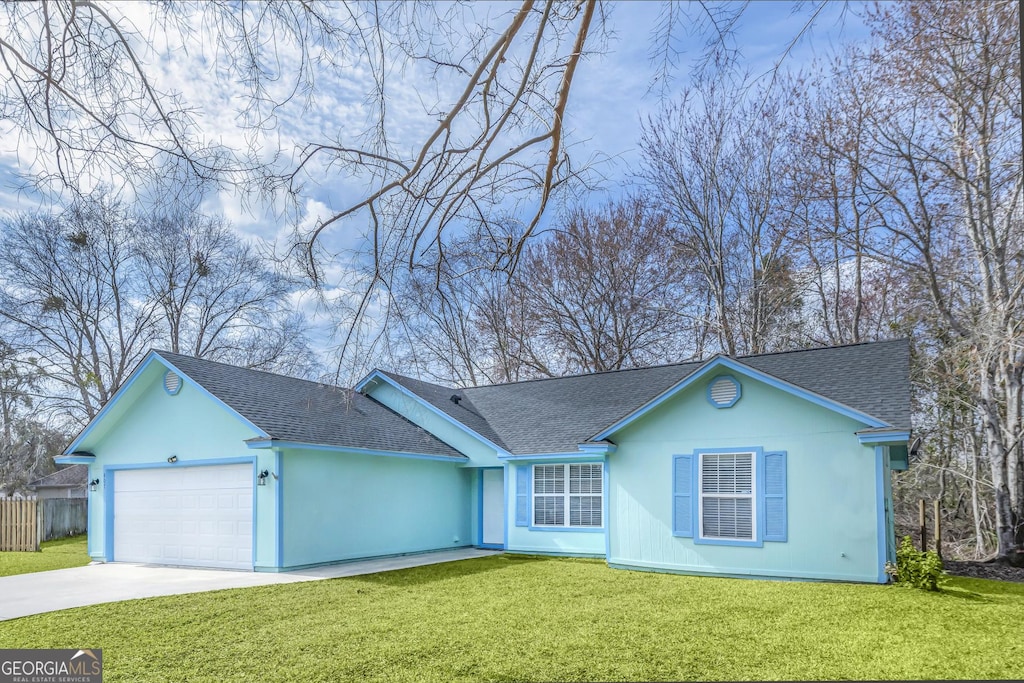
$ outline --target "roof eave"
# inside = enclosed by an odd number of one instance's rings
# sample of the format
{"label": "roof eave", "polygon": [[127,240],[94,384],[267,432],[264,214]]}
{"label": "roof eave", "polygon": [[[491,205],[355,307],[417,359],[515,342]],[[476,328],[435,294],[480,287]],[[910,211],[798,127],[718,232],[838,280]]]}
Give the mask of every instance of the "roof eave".
{"label": "roof eave", "polygon": [[466,456],[461,454],[452,456],[447,455],[373,449],[340,445],[311,443],[268,438],[257,437],[245,440],[247,447],[251,449],[300,449],[350,453],[352,454],[421,459],[457,463],[465,463],[469,460]]}
{"label": "roof eave", "polygon": [[909,441],[911,432],[907,429],[885,428],[874,428],[856,432],[860,443],[864,445],[898,445],[905,444]]}
{"label": "roof eave", "polygon": [[[150,350],[125,381],[96,415],[75,438],[61,457],[69,456],[75,452],[86,438],[124,396],[130,388],[155,359],[170,370],[172,370],[191,386],[236,416],[256,433],[265,437],[269,435],[234,408],[208,390],[155,350]],[[72,460],[57,460],[61,464],[78,464]]]}
{"label": "roof eave", "polygon": [[886,422],[816,393],[798,386],[726,356],[719,354],[710,359],[703,365],[640,407],[590,438],[589,442],[601,441],[607,438],[718,368],[725,368],[746,376],[810,401],[835,412],[842,414],[870,427],[891,427]]}

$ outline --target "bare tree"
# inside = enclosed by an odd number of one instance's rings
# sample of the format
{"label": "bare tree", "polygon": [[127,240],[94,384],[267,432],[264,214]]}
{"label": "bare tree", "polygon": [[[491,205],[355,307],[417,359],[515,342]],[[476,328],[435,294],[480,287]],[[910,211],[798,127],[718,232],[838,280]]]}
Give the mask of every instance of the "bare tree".
{"label": "bare tree", "polygon": [[[427,253],[444,252],[444,231],[459,224],[489,222],[491,209],[528,190],[536,204],[521,238],[529,237],[558,188],[577,174],[566,153],[565,118],[577,67],[594,45],[605,14],[597,0],[573,2],[525,0],[516,8],[480,19],[474,6],[419,3],[325,3],[257,2],[159,3],[148,9],[149,36],[143,34],[122,6],[97,2],[48,1],[5,5],[5,29],[0,37],[0,67],[6,73],[0,101],[4,113],[54,158],[48,178],[73,188],[84,178],[113,174],[134,184],[158,178],[169,164],[192,181],[242,183],[254,188],[299,192],[304,184],[321,181],[324,169],[367,180],[368,193],[295,237],[310,248],[322,232],[351,218],[401,239],[404,260],[418,262]],[[258,136],[279,123],[280,111],[311,103],[317,76],[359,68],[370,74],[367,127],[356,132],[327,130],[321,139],[305,140],[291,169],[261,164]],[[201,136],[198,114],[180,92],[164,85],[159,77],[160,44],[202,55],[228,79],[243,84],[237,113],[251,133],[249,150],[229,150]],[[455,93],[438,91],[436,103],[425,104],[434,124],[412,148],[395,142],[388,102],[397,70],[420,68],[425,83],[454,82]],[[304,261],[313,276],[323,275],[311,248]],[[518,242],[503,257],[515,261],[522,244]]]}
{"label": "bare tree", "polygon": [[104,195],[77,203],[58,215],[23,215],[7,222],[0,236],[0,315],[10,322],[15,335],[11,340],[17,349],[32,352],[43,376],[56,386],[53,395],[63,397],[57,404],[80,421],[93,418],[141,359],[156,337],[155,304],[144,297],[131,247],[135,221],[124,205]]}
{"label": "bare tree", "polygon": [[831,103],[832,111],[858,111],[864,116],[862,145],[850,146],[841,138],[831,140],[831,151],[858,168],[859,192],[870,197],[869,220],[883,241],[862,243],[876,257],[911,275],[935,317],[931,333],[949,350],[965,347],[971,364],[971,400],[988,462],[993,486],[998,555],[1009,559],[1024,546],[1024,458],[1022,454],[1022,374],[1024,370],[1024,235],[1021,204],[1024,181],[1021,171],[1018,18],[1017,3],[999,2],[975,4],[918,2],[877,9],[868,17],[878,36],[875,44],[844,63],[839,70],[852,86]]}
{"label": "bare tree", "polygon": [[468,385],[631,367],[685,357],[692,353],[686,341],[693,314],[694,299],[689,293],[693,269],[685,257],[677,252],[675,236],[664,217],[641,198],[630,198],[599,209],[576,209],[525,251],[520,268],[514,276],[485,267],[487,259],[473,254],[468,246],[458,262],[460,273],[446,273],[436,282],[432,270],[419,271],[421,277],[396,293],[407,315],[389,336],[404,345],[403,365],[434,379]]}
{"label": "bare tree", "polygon": [[294,374],[308,374],[311,362],[304,322],[297,312],[289,309],[287,299],[295,284],[274,270],[272,262],[251,243],[244,242],[220,217],[212,217],[193,212],[147,215],[134,235],[132,244],[138,256],[143,295],[158,306],[159,337],[168,341],[170,351],[198,357],[225,361],[248,367],[289,371]]}
{"label": "bare tree", "polygon": [[10,343],[21,355],[35,357],[49,406],[81,423],[94,417],[152,347],[169,347],[171,351],[263,369],[309,375],[315,363],[306,336],[306,321],[290,305],[291,283],[276,273],[254,247],[243,242],[221,220],[192,213],[172,217],[141,213],[103,192],[81,199],[60,214],[21,215],[6,222],[0,237],[0,315],[9,323]]}
{"label": "bare tree", "polygon": [[812,343],[835,345],[890,338],[895,334],[910,334],[915,321],[920,318],[921,298],[911,291],[903,270],[892,268],[889,260],[878,255],[892,252],[897,239],[878,228],[875,213],[884,196],[870,190],[864,180],[869,135],[868,125],[871,103],[860,94],[861,74],[836,70],[797,78],[786,84],[789,95],[796,104],[786,127],[790,152],[784,164],[786,221],[794,237],[792,244],[806,276],[802,276],[804,332]]}
{"label": "bare tree", "polygon": [[643,176],[662,203],[679,236],[678,248],[700,272],[710,309],[709,325],[720,348],[728,354],[760,353],[784,342],[780,330],[794,303],[793,265],[786,256],[788,241],[785,222],[780,210],[781,184],[779,157],[783,152],[782,121],[778,103],[766,94],[752,94],[744,84],[730,85],[727,79],[703,78],[682,99],[645,123],[640,141],[645,163]]}
{"label": "bare tree", "polygon": [[599,210],[585,209],[573,211],[551,235],[528,249],[514,283],[537,327],[536,333],[544,346],[546,362],[533,368],[537,372],[551,375],[619,369],[686,357],[681,336],[687,325],[689,271],[693,261],[676,249],[676,236],[664,216],[639,197],[607,205]]}
{"label": "bare tree", "polygon": [[[369,235],[374,271],[364,287],[388,289],[394,270],[419,264],[442,272],[452,244],[469,231],[492,235],[492,242],[481,246],[494,267],[512,272],[540,221],[569,189],[592,182],[591,161],[572,151],[574,87],[580,63],[604,49],[611,4],[595,0],[525,0],[515,5],[483,7],[473,3],[289,2],[285,1],[122,4],[93,0],[43,0],[3,5],[0,18],[0,113],[41,151],[42,166],[33,169],[44,184],[80,190],[101,181],[159,186],[163,196],[224,184],[269,199],[306,199],[312,189],[343,180],[350,191],[336,210],[311,224],[296,222],[291,253],[319,286],[335,256],[324,244],[324,235],[343,229]],[[737,56],[730,36],[745,6],[716,3],[664,3],[651,50],[663,89],[677,65],[682,36],[691,29],[708,54]],[[229,105],[242,133],[229,147],[209,126],[214,117],[162,68],[172,54],[236,88]],[[350,87],[353,74],[365,74],[364,109],[334,128],[295,127],[324,93]],[[395,98],[410,81],[416,82],[419,120],[413,125],[396,117]],[[503,231],[502,218],[511,211],[522,218],[516,231]],[[367,309],[360,304],[347,324],[358,329]],[[817,1],[809,13],[808,26],[826,3]],[[783,59],[806,27],[781,49]]]}
{"label": "bare tree", "polygon": [[0,341],[0,418],[2,425],[0,436],[0,493],[10,494],[24,490],[26,485],[35,478],[50,472],[54,466],[50,456],[63,446],[64,433],[59,430],[49,427],[32,414],[39,389],[39,371],[31,364],[33,359],[20,357],[16,350],[5,342]]}

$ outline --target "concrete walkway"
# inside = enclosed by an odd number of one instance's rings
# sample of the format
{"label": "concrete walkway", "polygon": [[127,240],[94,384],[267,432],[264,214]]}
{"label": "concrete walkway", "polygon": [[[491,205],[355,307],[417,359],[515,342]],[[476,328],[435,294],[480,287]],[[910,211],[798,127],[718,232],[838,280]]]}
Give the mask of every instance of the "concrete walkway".
{"label": "concrete walkway", "polygon": [[493,555],[496,551],[467,548],[452,550],[357,561],[285,573],[270,573],[172,567],[123,563],[95,564],[82,567],[18,575],[0,578],[0,621],[31,615],[90,605],[141,598],[202,592],[226,589],[319,580],[368,574]]}

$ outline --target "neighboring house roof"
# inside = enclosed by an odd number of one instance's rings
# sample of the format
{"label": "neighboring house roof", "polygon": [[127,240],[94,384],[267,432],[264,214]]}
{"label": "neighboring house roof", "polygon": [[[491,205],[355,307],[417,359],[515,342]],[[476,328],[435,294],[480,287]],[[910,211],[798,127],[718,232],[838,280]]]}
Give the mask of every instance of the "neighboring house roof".
{"label": "neighboring house roof", "polygon": [[[577,446],[652,401],[713,360],[693,362],[461,389],[452,389],[389,373],[382,372],[434,407],[463,422],[477,432],[506,447],[512,454],[564,453],[577,451]],[[740,357],[736,359],[742,364],[874,418],[894,428],[910,429],[909,345],[906,339]],[[465,397],[458,406],[449,399],[454,392]]]}
{"label": "neighboring house roof", "polygon": [[88,466],[84,465],[72,465],[58,470],[55,472],[38,479],[29,484],[29,488],[35,489],[46,488],[83,488],[87,485],[88,479]]}
{"label": "neighboring house roof", "polygon": [[156,355],[160,356],[273,439],[289,442],[453,457],[461,460],[466,457],[447,444],[372,398],[351,390],[334,386],[157,350]]}

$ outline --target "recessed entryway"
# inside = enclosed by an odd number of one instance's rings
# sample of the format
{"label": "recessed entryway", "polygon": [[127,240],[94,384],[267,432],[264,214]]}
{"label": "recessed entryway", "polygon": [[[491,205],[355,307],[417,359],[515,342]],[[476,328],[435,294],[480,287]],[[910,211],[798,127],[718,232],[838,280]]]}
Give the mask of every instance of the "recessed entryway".
{"label": "recessed entryway", "polygon": [[480,545],[487,547],[503,547],[504,543],[504,468],[489,468],[481,470],[481,534]]}

